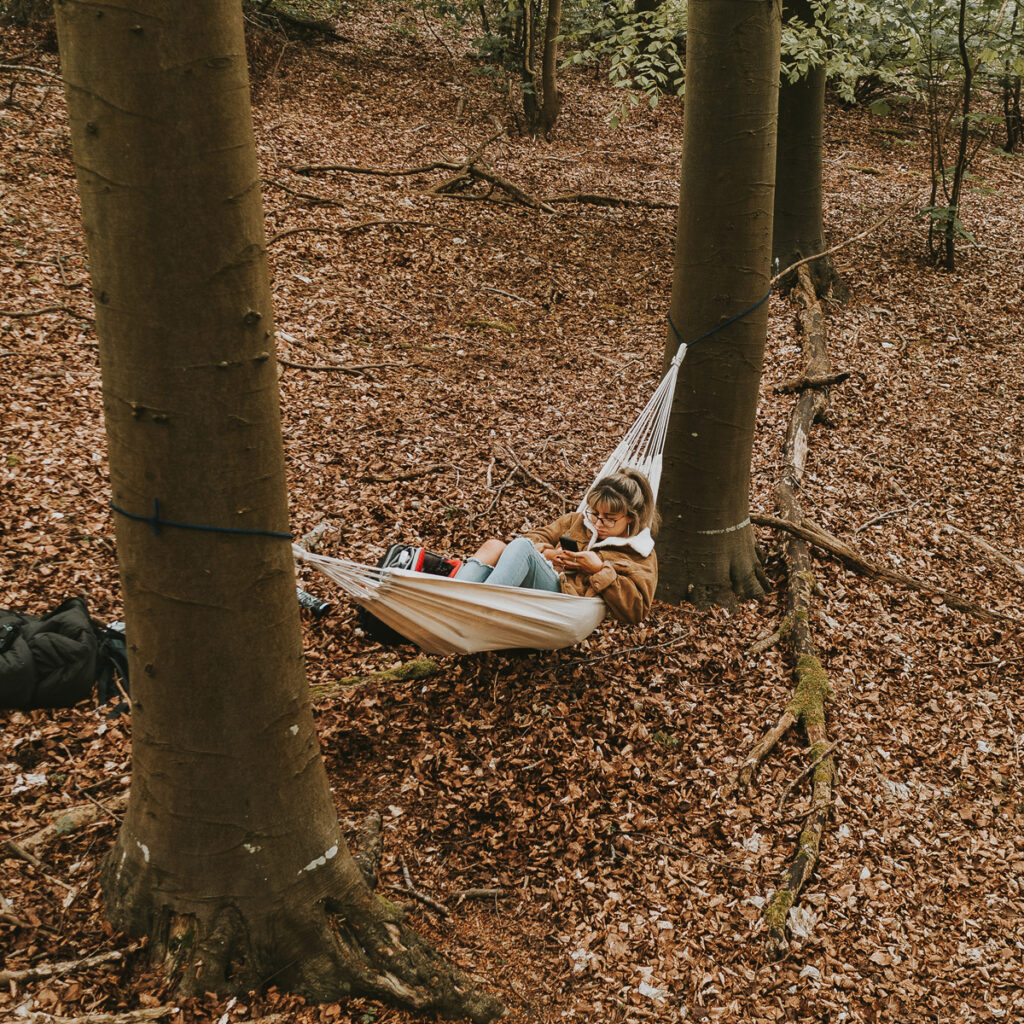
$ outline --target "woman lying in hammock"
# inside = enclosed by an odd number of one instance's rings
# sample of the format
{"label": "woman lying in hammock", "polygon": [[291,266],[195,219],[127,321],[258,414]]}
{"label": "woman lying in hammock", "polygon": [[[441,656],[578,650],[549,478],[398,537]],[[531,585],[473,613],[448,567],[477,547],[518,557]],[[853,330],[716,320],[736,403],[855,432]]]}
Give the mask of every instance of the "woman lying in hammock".
{"label": "woman lying in hammock", "polygon": [[657,532],[658,516],[651,487],[645,475],[636,470],[625,470],[600,478],[586,497],[587,511],[568,514],[507,544],[497,539],[488,539],[456,574],[455,579],[602,598],[614,619],[631,624],[641,621],[648,613],[657,583],[657,563],[652,535]]}

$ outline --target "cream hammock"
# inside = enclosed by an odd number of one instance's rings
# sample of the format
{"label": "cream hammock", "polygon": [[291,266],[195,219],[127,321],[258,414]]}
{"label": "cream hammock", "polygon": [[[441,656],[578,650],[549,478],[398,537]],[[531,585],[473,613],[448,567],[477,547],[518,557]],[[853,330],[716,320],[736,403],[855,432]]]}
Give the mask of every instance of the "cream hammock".
{"label": "cream hammock", "polygon": [[[588,636],[604,618],[606,607],[602,599],[461,581],[394,568],[383,569],[311,552],[293,544],[294,556],[322,571],[369,612],[428,653],[441,655],[518,648],[548,650],[571,646]],[[682,343],[652,398],[596,476],[594,481],[625,466],[644,471],[656,496],[660,480],[665,439],[678,370],[689,346]],[[576,510],[585,510],[585,496]]]}

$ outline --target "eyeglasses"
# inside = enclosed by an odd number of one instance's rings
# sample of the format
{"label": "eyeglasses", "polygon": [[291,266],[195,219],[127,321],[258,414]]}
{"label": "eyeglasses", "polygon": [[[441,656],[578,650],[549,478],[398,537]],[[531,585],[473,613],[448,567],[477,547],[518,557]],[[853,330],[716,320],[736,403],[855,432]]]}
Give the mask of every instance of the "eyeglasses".
{"label": "eyeglasses", "polygon": [[624,518],[625,514],[611,515],[597,513],[593,508],[588,508],[586,515],[595,525],[602,524],[611,527],[615,526],[618,521]]}

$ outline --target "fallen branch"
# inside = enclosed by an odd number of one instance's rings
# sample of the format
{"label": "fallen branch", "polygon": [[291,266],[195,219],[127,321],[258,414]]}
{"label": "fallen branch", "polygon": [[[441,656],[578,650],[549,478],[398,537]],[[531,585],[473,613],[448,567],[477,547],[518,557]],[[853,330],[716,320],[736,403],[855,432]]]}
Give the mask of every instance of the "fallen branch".
{"label": "fallen branch", "polygon": [[400,858],[401,867],[405,884],[404,890],[397,886],[389,886],[389,888],[404,892],[435,911],[445,917],[450,917],[451,913],[446,905],[417,889],[413,883],[410,873],[404,858]]}
{"label": "fallen branch", "polygon": [[271,185],[290,195],[316,204],[331,205],[341,207],[348,205],[344,202],[327,197],[323,197],[308,193],[301,192],[296,190],[276,179],[263,179],[265,184]]}
{"label": "fallen branch", "polygon": [[345,164],[292,165],[289,169],[295,174],[307,176],[319,173],[334,172],[392,177],[411,176],[431,172],[438,169],[458,170],[462,165],[448,160],[438,160],[426,164],[408,168],[389,169]]}
{"label": "fallen branch", "polygon": [[361,477],[363,481],[383,483],[390,483],[413,479],[448,469],[453,469],[454,465],[448,462],[430,464],[419,469],[392,474],[366,474]]}
{"label": "fallen branch", "polygon": [[125,950],[115,950],[73,961],[64,961],[49,965],[45,964],[21,970],[10,970],[0,971],[0,985],[5,985],[11,982],[21,983],[55,977],[89,970],[95,967],[121,960],[127,955],[140,947],[132,946]]}
{"label": "fallen branch", "polygon": [[92,317],[80,313],[71,307],[59,304],[31,310],[14,310],[0,309],[0,317],[6,317],[18,319],[23,318],[29,318],[57,312],[64,312],[84,322],[92,324],[94,321]]}
{"label": "fallen branch", "polygon": [[803,517],[800,522],[787,521],[771,515],[751,513],[750,518],[752,523],[784,531],[805,541],[833,555],[848,568],[870,578],[878,579],[941,598],[943,603],[952,608],[975,616],[985,621],[1004,621],[1018,623],[1018,619],[1005,613],[995,611],[935,585],[870,562],[853,549]]}
{"label": "fallen branch", "polygon": [[895,216],[914,201],[915,196],[911,195],[892,210],[881,218],[859,233],[842,241],[820,253],[802,259],[792,264],[772,277],[770,283],[773,286],[795,270],[807,264],[830,255],[852,243],[869,235]]}
{"label": "fallen branch", "polygon": [[[127,804],[128,795],[125,790],[110,800],[110,806],[99,804],[85,804],[74,806],[63,811],[49,823],[21,841],[18,847],[18,854],[41,870],[47,870],[46,865],[39,861],[38,855],[59,840],[71,833],[92,825],[107,817],[115,817]],[[13,842],[8,842],[8,848],[14,847]]]}
{"label": "fallen branch", "polygon": [[507,895],[507,891],[503,888],[470,888],[453,892],[451,896],[459,901],[470,900],[498,899],[503,898]]}
{"label": "fallen branch", "polygon": [[402,368],[414,366],[419,364],[384,363],[355,365],[347,364],[304,364],[291,361],[279,356],[277,360],[284,367],[313,372],[339,372],[351,375],[358,376],[369,370],[388,368]]}
{"label": "fallen branch", "polygon": [[760,638],[748,647],[744,653],[748,656],[754,656],[762,653],[778,644],[782,638],[781,630],[776,630]]}
{"label": "fallen branch", "polygon": [[49,70],[34,66],[14,64],[0,64],[0,71],[25,71],[60,80],[62,76]]}
{"label": "fallen branch", "polygon": [[545,197],[542,201],[548,204],[569,203],[576,203],[610,207],[635,207],[653,209],[667,209],[676,210],[679,202],[657,201],[604,195],[581,192]]}
{"label": "fallen branch", "polygon": [[313,700],[317,702],[339,696],[353,688],[373,683],[387,684],[428,678],[441,672],[441,665],[428,658],[419,658],[393,668],[370,673],[342,678],[334,683],[314,685],[310,689]]}
{"label": "fallen branch", "polygon": [[998,561],[1014,570],[1019,576],[1024,577],[1024,564],[1013,559],[983,538],[965,531],[947,521],[943,521],[938,524],[966,539],[971,541]]}
{"label": "fallen branch", "polygon": [[853,376],[865,377],[861,373],[854,371],[843,371],[823,375],[813,376],[802,376],[785,381],[773,387],[774,392],[780,394],[790,394],[843,382]]}
{"label": "fallen branch", "polygon": [[[57,1016],[39,1011],[30,1011],[17,1017],[18,1024],[145,1024],[145,1022],[162,1020],[180,1013],[180,1008],[175,1005],[165,1005],[115,1013],[89,1013],[73,1017]],[[245,1024],[283,1024],[285,1019],[284,1015],[271,1015],[270,1017],[249,1019]]]}
{"label": "fallen branch", "polygon": [[549,483],[538,476],[520,462],[516,456],[510,450],[507,456],[513,464],[513,473],[518,472],[528,479],[539,485],[558,498],[565,505],[572,505],[573,503],[566,495]]}
{"label": "fallen branch", "polygon": [[297,8],[283,6],[271,3],[263,5],[257,13],[260,19],[265,22],[275,20],[279,22],[307,32],[316,32],[336,41],[349,42],[354,41],[340,33],[335,22],[326,18],[310,18],[301,14]]}
{"label": "fallen branch", "polygon": [[269,246],[291,235],[303,233],[344,234],[379,226],[401,226],[405,225],[424,226],[431,226],[428,222],[411,220],[375,219],[360,222],[352,225],[339,225],[327,227],[309,226],[286,229],[274,235],[265,243]]}
{"label": "fallen branch", "polygon": [[889,518],[911,510],[915,505],[920,504],[920,499],[909,505],[894,509],[878,514],[856,527],[853,531],[854,534],[861,532],[870,526]]}
{"label": "fallen branch", "polygon": [[[806,542],[792,536],[785,546],[787,615],[779,632],[790,648],[796,685],[791,700],[776,723],[754,747],[737,774],[739,787],[751,788],[756,773],[767,754],[791,727],[801,726],[808,741],[810,764],[803,774],[812,773],[811,807],[800,834],[796,854],[773,896],[764,906],[761,914],[766,927],[768,955],[780,960],[790,948],[786,930],[788,913],[818,864],[822,837],[831,811],[836,775],[836,769],[826,725],[825,705],[833,698],[831,685],[817,653],[811,630],[810,601],[814,591],[812,564]],[[820,387],[802,391],[791,415],[784,448],[784,475],[775,483],[774,494],[782,522],[802,520],[797,494],[804,475],[810,430],[826,410],[826,392]],[[803,376],[809,379],[831,376],[820,303],[807,267],[799,268],[796,295],[801,304],[802,345],[807,359]],[[783,803],[793,786],[785,791]]]}

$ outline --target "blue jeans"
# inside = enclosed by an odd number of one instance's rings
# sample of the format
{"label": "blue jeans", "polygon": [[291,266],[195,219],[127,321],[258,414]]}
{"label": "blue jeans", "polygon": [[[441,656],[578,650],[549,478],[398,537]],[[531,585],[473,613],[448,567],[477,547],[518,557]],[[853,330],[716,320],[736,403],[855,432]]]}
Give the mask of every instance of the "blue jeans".
{"label": "blue jeans", "polygon": [[471,582],[485,582],[489,584],[554,592],[561,592],[558,574],[549,561],[540,554],[530,540],[519,536],[508,544],[493,568],[471,557],[456,573],[455,579]]}

